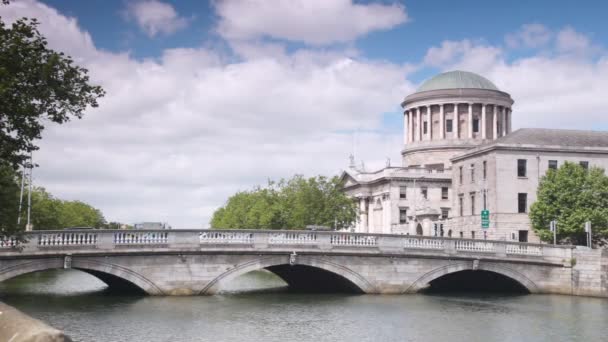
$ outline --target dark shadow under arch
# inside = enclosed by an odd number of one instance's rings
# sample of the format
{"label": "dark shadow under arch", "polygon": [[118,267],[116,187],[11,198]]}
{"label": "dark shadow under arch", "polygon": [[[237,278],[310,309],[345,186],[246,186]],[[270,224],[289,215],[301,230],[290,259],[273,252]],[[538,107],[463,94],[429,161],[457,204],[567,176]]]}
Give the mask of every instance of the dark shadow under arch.
{"label": "dark shadow under arch", "polygon": [[464,270],[447,274],[430,281],[427,287],[419,292],[430,293],[470,292],[481,293],[506,293],[529,294],[530,292],[525,286],[514,279],[495,272],[483,270]]}
{"label": "dark shadow under arch", "polygon": [[[72,259],[72,268],[93,275],[108,285],[110,291],[120,293],[145,293],[155,295],[163,295],[162,291],[156,285],[146,278],[139,274],[125,267],[105,262],[91,259]],[[63,258],[44,258],[46,259],[25,260],[21,263],[11,265],[0,270],[0,282],[25,274],[56,269],[62,269],[64,265]]]}
{"label": "dark shadow under arch", "polygon": [[287,290],[291,292],[320,293],[363,293],[363,290],[355,284],[342,276],[332,272],[319,268],[306,265],[294,265],[284,264],[266,267],[266,269],[275,274],[287,283]]}
{"label": "dark shadow under arch", "polygon": [[[527,293],[538,293],[540,292],[536,284],[525,275],[512,268],[505,265],[490,263],[480,263],[474,267],[475,261],[470,262],[457,262],[448,264],[434,269],[426,273],[417,279],[405,292],[410,293],[414,293],[423,291],[429,288],[430,284],[437,279],[457,273],[465,271],[482,272],[486,272],[495,273],[503,278],[493,277],[498,280],[513,281],[522,286]],[[476,277],[479,273],[463,273],[458,276],[465,279],[470,276]]]}
{"label": "dark shadow under arch", "polygon": [[308,256],[304,257],[299,257],[296,263],[290,265],[288,256],[281,256],[277,255],[247,261],[219,275],[200,290],[198,294],[213,294],[221,291],[221,284],[228,282],[237,277],[252,271],[264,269],[271,271],[284,280],[293,291],[320,292],[376,293],[374,286],[358,273],[344,266],[321,257]]}

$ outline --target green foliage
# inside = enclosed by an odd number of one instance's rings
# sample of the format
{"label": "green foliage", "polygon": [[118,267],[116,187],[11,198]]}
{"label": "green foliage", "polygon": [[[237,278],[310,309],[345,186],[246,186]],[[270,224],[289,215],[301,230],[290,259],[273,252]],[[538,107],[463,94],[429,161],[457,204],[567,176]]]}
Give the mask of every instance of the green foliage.
{"label": "green foliage", "polygon": [[18,215],[18,204],[20,188],[17,182],[17,176],[12,167],[4,163],[0,163],[0,241],[4,239],[8,236],[14,236],[18,230],[16,226]]}
{"label": "green foliage", "polygon": [[338,177],[328,178],[322,176],[307,178],[297,175],[289,180],[282,180],[277,183],[270,182],[266,187],[258,187],[250,191],[239,192],[229,198],[225,206],[216,210],[211,221],[212,228],[223,229],[303,229],[308,225],[313,225],[343,228],[351,226],[356,217],[356,204],[342,190],[342,185]]}
{"label": "green foliage", "polygon": [[31,219],[35,230],[44,230],[61,229],[71,227],[83,227],[104,228],[106,223],[102,213],[97,209],[87,204],[80,201],[68,201],[57,199],[50,194],[43,188],[36,188],[32,193],[32,212]]}
{"label": "green foliage", "polygon": [[557,220],[557,236],[560,241],[566,241],[576,244],[585,244],[586,240],[584,229],[584,222],[591,221],[594,238],[594,242],[601,243],[608,237],[608,178],[602,168],[594,168],[587,170],[575,163],[566,162],[558,170],[548,170],[547,174],[541,179],[538,190],[536,202],[532,204],[530,211],[530,217],[534,231],[545,241],[552,241],[553,236],[549,229],[550,220]]}
{"label": "green foliage", "polygon": [[0,160],[8,163],[16,169],[27,157],[29,153],[37,149],[34,140],[39,139],[45,122],[63,123],[70,120],[72,116],[81,118],[84,110],[89,106],[96,107],[98,98],[104,95],[102,87],[90,85],[87,70],[74,64],[70,57],[48,48],[46,39],[38,32],[38,22],[34,19],[22,18],[9,26],[0,20]]}

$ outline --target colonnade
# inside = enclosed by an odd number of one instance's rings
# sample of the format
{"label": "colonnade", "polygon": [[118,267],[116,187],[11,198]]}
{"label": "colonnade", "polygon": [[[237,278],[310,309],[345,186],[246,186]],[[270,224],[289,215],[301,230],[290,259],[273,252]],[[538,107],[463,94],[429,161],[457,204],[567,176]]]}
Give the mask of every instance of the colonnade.
{"label": "colonnade", "polygon": [[[404,113],[404,144],[421,141],[440,140],[446,139],[446,133],[450,134],[452,139],[472,139],[476,138],[487,139],[496,139],[511,132],[511,108],[495,104],[468,102],[461,103],[447,103],[435,105],[424,105],[407,108]],[[474,119],[473,106],[477,104],[481,105],[481,120],[477,122],[478,130],[474,133]],[[439,123],[438,132],[434,132],[433,119],[437,114],[432,111],[433,107],[439,107]],[[460,119],[463,114],[466,115],[466,132],[461,132]],[[487,122],[489,115],[492,121],[492,127],[488,135],[488,126]],[[446,106],[452,107],[452,111],[446,113]],[[467,106],[467,111],[462,113],[462,106]],[[451,119],[446,119],[446,115],[451,115]],[[452,128],[446,127],[449,122]],[[476,115],[475,119],[480,119]]]}

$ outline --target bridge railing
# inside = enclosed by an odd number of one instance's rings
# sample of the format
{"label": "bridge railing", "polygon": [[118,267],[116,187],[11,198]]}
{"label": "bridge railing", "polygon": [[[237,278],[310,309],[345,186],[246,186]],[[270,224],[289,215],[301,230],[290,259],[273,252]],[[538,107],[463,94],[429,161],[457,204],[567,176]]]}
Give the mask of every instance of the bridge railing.
{"label": "bridge railing", "polygon": [[80,250],[89,252],[119,250],[123,252],[128,249],[139,250],[149,249],[190,250],[200,251],[236,248],[240,250],[282,249],[306,251],[317,250],[351,253],[440,253],[452,255],[470,255],[524,258],[538,258],[556,260],[570,260],[572,246],[559,246],[489,240],[482,240],[402,235],[348,233],[328,231],[288,231],[266,230],[72,230],[68,231],[37,231],[25,233],[27,241],[19,247],[16,240],[9,239],[0,242],[0,255],[12,253],[60,253],[63,249],[67,252]]}

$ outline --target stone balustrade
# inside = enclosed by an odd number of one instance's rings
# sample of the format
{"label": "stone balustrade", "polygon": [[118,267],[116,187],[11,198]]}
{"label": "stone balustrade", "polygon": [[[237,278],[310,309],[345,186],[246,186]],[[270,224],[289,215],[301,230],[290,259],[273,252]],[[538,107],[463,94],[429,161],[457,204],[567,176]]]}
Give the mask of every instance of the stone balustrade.
{"label": "stone balustrade", "polygon": [[421,236],[369,234],[317,231],[222,230],[131,230],[127,231],[105,230],[75,230],[73,231],[37,231],[25,233],[26,242],[18,244],[16,239],[9,239],[0,242],[0,256],[7,255],[34,253],[38,254],[59,253],[63,250],[73,253],[81,250],[88,253],[105,252],[111,253],[115,249],[120,251],[169,250],[179,251],[184,249],[201,251],[236,248],[240,250],[260,250],[273,249],[305,252],[318,250],[367,254],[390,253],[436,253],[444,255],[477,255],[485,257],[541,259],[557,262],[570,260],[572,246],[559,246],[498,241],[448,238]]}

